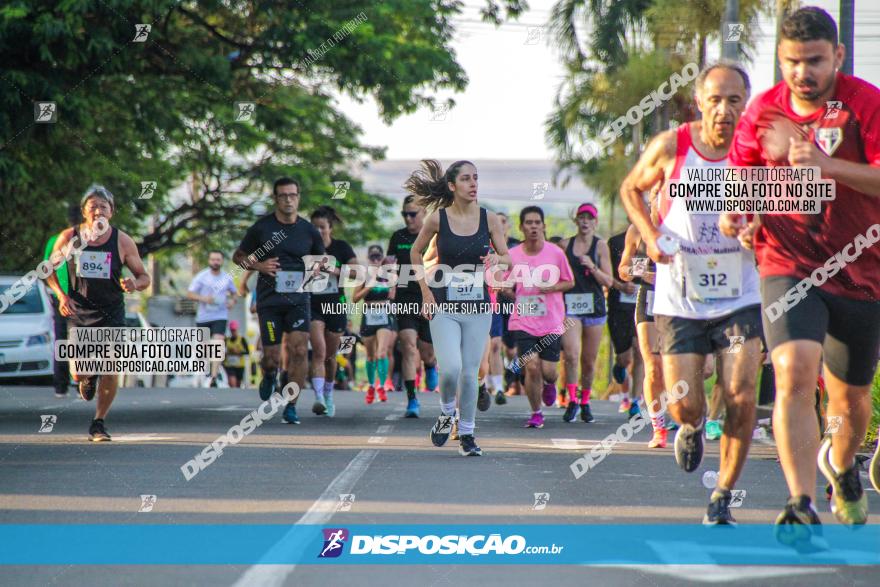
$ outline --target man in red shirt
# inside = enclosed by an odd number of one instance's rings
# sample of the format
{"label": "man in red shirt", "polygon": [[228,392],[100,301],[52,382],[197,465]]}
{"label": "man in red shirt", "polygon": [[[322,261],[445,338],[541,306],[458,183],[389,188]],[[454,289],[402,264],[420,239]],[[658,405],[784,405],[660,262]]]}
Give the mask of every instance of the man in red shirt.
{"label": "man in red shirt", "polygon": [[[854,459],[858,447],[863,443],[871,414],[870,389],[880,349],[880,246],[873,246],[880,238],[880,102],[880,90],[861,79],[838,72],[847,49],[838,43],[836,22],[823,10],[808,6],[793,13],[782,23],[778,54],[784,81],[753,100],[739,124],[730,153],[731,166],[819,167],[823,179],[835,180],[836,199],[823,202],[820,214],[766,215],[748,222],[740,216],[724,215],[720,221],[722,231],[755,248],[761,279],[764,330],[775,370],[777,391],[773,422],[780,460],[792,496],[775,523],[800,526],[790,536],[800,536],[807,525],[820,523],[811,502],[815,499],[816,462],[833,487],[832,512],[844,524],[865,524],[868,506]],[[828,392],[828,433],[821,447],[814,410],[814,392],[821,361]]]}

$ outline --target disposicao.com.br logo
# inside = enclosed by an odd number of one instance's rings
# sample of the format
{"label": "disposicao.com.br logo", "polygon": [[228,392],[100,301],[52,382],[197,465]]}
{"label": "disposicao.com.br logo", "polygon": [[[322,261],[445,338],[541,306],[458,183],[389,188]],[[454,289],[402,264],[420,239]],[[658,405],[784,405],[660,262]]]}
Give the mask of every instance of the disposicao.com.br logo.
{"label": "disposicao.com.br logo", "polygon": [[349,555],[469,555],[473,556],[490,555],[552,554],[560,554],[564,547],[555,545],[529,546],[523,536],[514,534],[504,537],[498,533],[471,535],[350,535],[346,529],[334,528],[322,530],[324,536],[323,545],[319,558],[337,557],[342,553],[344,544],[348,538],[350,542]]}

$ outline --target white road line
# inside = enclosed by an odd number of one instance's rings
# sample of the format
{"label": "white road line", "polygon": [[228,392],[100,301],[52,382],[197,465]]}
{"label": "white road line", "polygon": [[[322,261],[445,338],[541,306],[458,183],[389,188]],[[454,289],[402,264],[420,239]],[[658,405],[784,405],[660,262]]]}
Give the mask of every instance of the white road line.
{"label": "white road line", "polygon": [[385,420],[390,421],[400,419],[401,416],[397,414],[390,414],[385,417]]}
{"label": "white road line", "polygon": [[740,566],[732,567],[713,564],[689,564],[685,565],[677,564],[659,564],[657,565],[597,565],[591,568],[618,568],[637,571],[648,574],[662,575],[700,583],[718,584],[723,583],[729,584],[744,581],[759,583],[774,578],[823,573],[837,572],[837,568],[831,567],[757,566]]}
{"label": "white road line", "polygon": [[372,436],[368,438],[368,444],[384,444],[387,438],[388,437],[380,436]]}
{"label": "white road line", "polygon": [[386,434],[390,432],[393,428],[393,426],[391,425],[381,425],[377,428],[376,433],[379,434]]}
{"label": "white road line", "polygon": [[[373,460],[379,453],[375,450],[361,450],[330,484],[308,510],[294,525],[310,525],[326,524],[333,516],[339,501],[339,494],[348,494],[366,471]],[[292,573],[297,565],[257,564],[251,566],[231,587],[249,587],[256,585],[263,587],[277,587],[282,585],[287,577]],[[285,553],[284,545],[294,534],[292,529],[265,554],[264,559],[271,559]]]}

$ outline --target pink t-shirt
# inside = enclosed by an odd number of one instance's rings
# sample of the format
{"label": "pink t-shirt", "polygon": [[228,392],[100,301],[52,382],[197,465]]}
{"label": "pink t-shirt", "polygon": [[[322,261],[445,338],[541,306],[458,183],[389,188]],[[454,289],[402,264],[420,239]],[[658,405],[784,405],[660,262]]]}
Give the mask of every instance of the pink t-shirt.
{"label": "pink t-shirt", "polygon": [[[536,255],[526,255],[522,244],[514,247],[509,251],[514,268],[505,273],[505,280],[510,278],[515,280],[516,303],[509,321],[509,330],[520,330],[535,336],[542,336],[553,333],[560,334],[564,331],[565,307],[563,292],[557,292],[542,294],[535,282],[549,279],[549,270],[540,272],[534,271],[543,265],[559,268],[559,281],[573,281],[573,274],[563,250],[554,244],[545,241],[542,250]],[[526,273],[532,274],[532,284],[523,283]],[[529,306],[529,315],[521,315],[520,310]],[[527,272],[523,267],[529,267]]]}

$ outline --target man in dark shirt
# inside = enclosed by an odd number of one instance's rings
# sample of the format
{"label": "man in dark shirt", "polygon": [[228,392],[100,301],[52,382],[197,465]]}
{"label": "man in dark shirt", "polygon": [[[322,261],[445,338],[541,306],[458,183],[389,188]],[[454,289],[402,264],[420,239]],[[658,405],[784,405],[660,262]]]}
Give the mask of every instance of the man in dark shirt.
{"label": "man in dark shirt", "polygon": [[[613,285],[608,290],[607,298],[608,304],[608,326],[615,357],[612,375],[615,381],[623,390],[632,392],[641,388],[641,378],[636,375],[639,357],[638,353],[633,351],[636,334],[635,327],[635,307],[637,287],[634,283],[621,280],[618,271],[625,244],[626,230],[622,231],[607,240],[611,258]],[[631,387],[626,385],[627,370],[632,363],[633,374]],[[631,397],[638,398],[640,394],[631,392]]]}
{"label": "man in dark shirt", "polygon": [[324,255],[325,249],[320,234],[309,221],[298,215],[300,200],[300,187],[298,181],[288,178],[280,178],[273,184],[274,211],[260,219],[249,228],[233,257],[234,262],[244,268],[258,271],[256,302],[263,349],[262,369],[264,374],[259,389],[261,400],[266,401],[276,389],[276,376],[280,361],[282,335],[287,333],[287,364],[282,367],[287,370],[289,380],[295,382],[298,387],[291,395],[290,401],[284,410],[283,421],[289,424],[300,424],[295,408],[296,400],[304,384],[308,368],[308,343],[310,328],[310,295],[304,285],[314,268],[307,264],[309,255]]}

